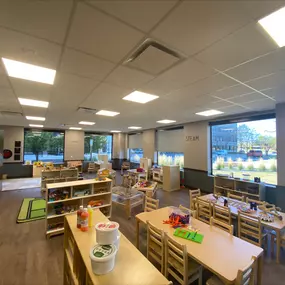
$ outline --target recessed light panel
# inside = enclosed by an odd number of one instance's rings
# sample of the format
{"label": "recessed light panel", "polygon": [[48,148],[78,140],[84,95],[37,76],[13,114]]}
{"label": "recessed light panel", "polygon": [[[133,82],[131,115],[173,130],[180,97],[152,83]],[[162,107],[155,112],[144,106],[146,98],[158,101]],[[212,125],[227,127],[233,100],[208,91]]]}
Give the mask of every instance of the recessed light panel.
{"label": "recessed light panel", "polygon": [[216,110],[209,110],[205,111],[196,113],[196,115],[206,116],[210,116],[217,115],[224,113],[225,112],[223,112]]}
{"label": "recessed light panel", "polygon": [[112,130],[109,132],[114,133],[121,133],[121,131],[117,130]]}
{"label": "recessed light panel", "polygon": [[160,97],[159,96],[146,93],[138,91],[135,91],[130,94],[124,97],[123,100],[126,100],[139,103],[144,104],[151,101],[156,99]]}
{"label": "recessed light panel", "polygon": [[37,107],[46,108],[48,108],[49,104],[49,102],[36,100],[22,98],[18,98],[21,105]]}
{"label": "recessed light panel", "polygon": [[53,85],[56,73],[56,70],[46,68],[34,65],[21,62],[8,59],[4,58],[2,58],[4,64],[8,74],[11,77],[23,79],[42,83]]}
{"label": "recessed light panel", "polygon": [[96,115],[110,116],[112,117],[117,115],[121,113],[110,111],[105,110],[101,110],[97,112]]}
{"label": "recessed light panel", "polygon": [[177,121],[173,120],[164,119],[164,120],[157,121],[157,123],[165,124],[174,123]]}
{"label": "recessed light panel", "polygon": [[259,23],[273,39],[278,45],[280,47],[281,47],[285,46],[285,28],[284,30],[285,24],[285,7],[284,7],[258,21]]}
{"label": "recessed light panel", "polygon": [[96,123],[94,122],[80,121],[79,124],[86,125],[93,125]]}
{"label": "recessed light panel", "polygon": [[141,127],[135,126],[131,126],[127,128],[130,129],[135,129],[133,130],[141,129]]}
{"label": "recessed light panel", "polygon": [[34,127],[43,128],[43,125],[31,124],[29,124],[30,127]]}
{"label": "recessed light panel", "polygon": [[76,127],[69,127],[70,130],[82,130],[82,128]]}
{"label": "recessed light panel", "polygon": [[44,121],[45,121],[45,118],[43,117],[38,117],[30,116],[26,116],[26,119],[29,120]]}

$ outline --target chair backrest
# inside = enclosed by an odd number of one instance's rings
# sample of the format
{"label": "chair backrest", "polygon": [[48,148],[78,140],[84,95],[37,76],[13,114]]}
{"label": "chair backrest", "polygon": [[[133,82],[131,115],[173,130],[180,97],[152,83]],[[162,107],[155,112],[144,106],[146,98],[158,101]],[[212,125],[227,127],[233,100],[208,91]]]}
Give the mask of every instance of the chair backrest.
{"label": "chair backrest", "polygon": [[209,201],[205,201],[198,198],[197,199],[196,203],[197,207],[197,219],[206,223],[210,224],[210,218],[212,215],[212,210],[211,203]]}
{"label": "chair backrest", "polygon": [[262,241],[262,232],[260,218],[258,217],[253,217],[244,213],[239,212],[238,215],[238,237],[249,242],[253,244],[261,247]]}
{"label": "chair backrest", "polygon": [[261,201],[253,199],[251,199],[247,197],[246,198],[246,203],[248,204],[252,202],[257,204],[258,205],[263,205],[267,202],[264,201]]}
{"label": "chair backrest", "polygon": [[211,217],[210,220],[210,225],[213,226],[217,227],[225,231],[226,231],[232,235],[233,235],[233,225],[230,225],[214,218],[215,217]]}
{"label": "chair backrest", "polygon": [[126,167],[130,168],[130,162],[125,161],[122,163],[122,167]]}
{"label": "chair backrest", "polygon": [[94,162],[90,162],[88,165],[88,168],[91,169],[95,169],[95,163]]}
{"label": "chair backrest", "polygon": [[229,192],[228,191],[227,197],[231,199],[234,199],[239,201],[244,202],[244,196],[240,196],[232,194]]}
{"label": "chair backrest", "polygon": [[180,284],[188,284],[188,257],[186,245],[179,244],[179,243],[174,240],[166,233],[165,234],[165,271],[166,279],[170,273]]}
{"label": "chair backrest", "polygon": [[213,215],[214,219],[221,221],[223,223],[227,223],[225,224],[231,225],[232,221],[231,220],[231,211],[229,207],[225,207],[220,205],[214,204],[212,205]]}
{"label": "chair backrest", "polygon": [[196,211],[195,210],[191,210],[187,208],[182,205],[179,205],[179,209],[183,210],[181,211],[189,212],[192,217],[196,218]]}
{"label": "chair backrest", "polygon": [[151,223],[147,220],[147,257],[150,261],[152,259],[156,261],[161,267],[161,272],[164,273],[164,249],[165,245],[164,240],[164,231],[156,227]]}
{"label": "chair backrest", "polygon": [[159,206],[159,201],[158,199],[154,199],[150,197],[146,196],[145,197],[145,206],[144,210],[145,212],[149,212],[155,210],[157,210]]}
{"label": "chair backrest", "polygon": [[238,272],[236,280],[235,285],[254,285],[254,278],[255,272],[254,268],[255,268],[256,257],[253,256],[251,261],[250,264],[243,269],[240,269]]}
{"label": "chair backrest", "polygon": [[196,189],[194,190],[189,190],[190,205],[190,209],[192,210],[196,210],[196,201],[197,197],[201,196],[201,191],[200,189]]}

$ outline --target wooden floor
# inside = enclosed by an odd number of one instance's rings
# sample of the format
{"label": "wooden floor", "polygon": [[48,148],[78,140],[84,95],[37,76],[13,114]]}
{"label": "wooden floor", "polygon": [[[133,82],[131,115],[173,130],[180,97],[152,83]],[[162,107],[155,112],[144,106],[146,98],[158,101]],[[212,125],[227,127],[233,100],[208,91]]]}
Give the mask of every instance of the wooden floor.
{"label": "wooden floor", "polygon": [[[0,285],[43,285],[47,284],[52,285],[62,284],[63,260],[63,235],[54,237],[48,240],[45,237],[45,224],[44,220],[37,221],[21,224],[16,224],[16,220],[23,197],[41,197],[40,189],[24,189],[26,190],[0,192]],[[285,285],[285,251],[282,252],[281,264],[276,264],[274,259],[270,257],[270,253],[266,253],[263,278],[263,285]],[[181,190],[170,193],[161,190],[157,190],[157,197],[160,201],[160,207],[171,205],[178,206],[180,203],[189,208],[188,190]],[[131,242],[135,243],[135,221],[134,217],[128,220],[123,210],[117,206],[113,208],[112,219],[120,223],[120,230]],[[141,248],[145,254],[145,231],[142,229],[140,240],[142,241]],[[139,206],[133,214],[133,216],[140,211]],[[120,285],[119,280],[118,283],[113,285]]]}

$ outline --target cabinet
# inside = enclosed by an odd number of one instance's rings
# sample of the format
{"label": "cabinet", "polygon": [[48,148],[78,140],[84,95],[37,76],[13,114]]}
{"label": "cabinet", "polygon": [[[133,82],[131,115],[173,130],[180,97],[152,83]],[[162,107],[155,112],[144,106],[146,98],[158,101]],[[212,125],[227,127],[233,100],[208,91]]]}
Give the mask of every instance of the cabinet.
{"label": "cabinet", "polygon": [[179,190],[180,188],[180,167],[175,165],[172,165],[168,166],[163,166],[163,190],[170,191]]}

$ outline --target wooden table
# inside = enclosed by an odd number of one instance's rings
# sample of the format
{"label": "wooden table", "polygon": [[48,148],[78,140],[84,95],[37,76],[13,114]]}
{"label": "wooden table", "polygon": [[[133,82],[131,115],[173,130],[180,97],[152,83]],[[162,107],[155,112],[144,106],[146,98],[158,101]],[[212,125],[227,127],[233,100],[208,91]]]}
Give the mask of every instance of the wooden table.
{"label": "wooden table", "polygon": [[139,182],[137,182],[133,187],[133,189],[140,191],[145,192],[146,196],[150,197],[154,197],[153,196],[155,193],[157,186],[157,182],[152,182],[152,184],[148,187],[141,187],[139,186]]}
{"label": "wooden table", "polygon": [[[89,254],[90,250],[96,243],[96,232],[94,227],[87,232],[82,232],[76,228],[77,215],[72,215],[66,216],[65,221],[64,248],[64,284],[68,284],[66,278],[72,278],[74,284],[81,284],[120,285],[166,285],[170,283],[136,248],[121,232],[120,246],[116,257],[114,269],[110,273],[103,275],[95,275],[92,270]],[[99,210],[95,210],[93,217],[94,225],[99,222],[108,221],[108,220]],[[70,253],[70,247],[73,243],[73,255]]]}
{"label": "wooden table", "polygon": [[[275,216],[274,222],[269,222],[261,221],[262,226],[269,229],[274,230],[276,233],[276,262],[279,263],[280,261],[281,240],[281,231],[285,229],[285,213],[280,213],[281,217],[282,215],[283,220],[281,221],[276,217]],[[235,205],[229,204],[229,207],[233,216],[238,216],[238,204],[245,204],[245,203],[232,199],[228,199],[234,201],[235,201]],[[213,195],[214,194],[209,194],[199,197],[199,198],[203,200],[207,201],[215,199]],[[262,211],[258,209],[258,210],[253,212],[249,214],[257,218]],[[223,205],[223,200],[224,199],[220,198],[217,203],[221,205]],[[229,198],[225,197],[223,197],[227,199]]]}
{"label": "wooden table", "polygon": [[177,237],[173,236],[174,230],[169,224],[163,224],[163,220],[167,220],[169,216],[169,207],[165,207],[154,211],[141,213],[136,216],[137,226],[137,247],[139,247],[139,223],[141,222],[145,224],[147,220],[166,232],[178,242],[186,245],[187,247],[188,254],[199,263],[218,276],[227,284],[234,284],[238,270],[243,268],[250,263],[252,256],[256,256],[258,261],[258,280],[257,284],[261,284],[263,257],[263,249],[233,236],[219,228],[213,227],[196,219],[192,218],[191,225],[197,229],[199,229],[199,232],[204,235],[203,242],[200,244]]}
{"label": "wooden table", "polygon": [[130,174],[128,175],[134,175],[136,178],[136,182],[138,182],[139,181],[141,176],[145,176],[147,181],[148,176],[147,172],[143,171],[144,172],[138,172],[137,169],[130,169],[126,171]]}

